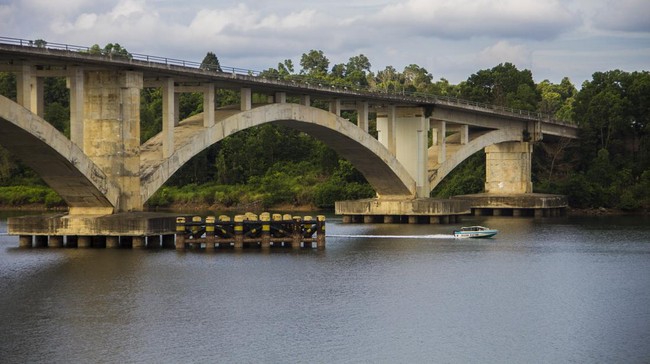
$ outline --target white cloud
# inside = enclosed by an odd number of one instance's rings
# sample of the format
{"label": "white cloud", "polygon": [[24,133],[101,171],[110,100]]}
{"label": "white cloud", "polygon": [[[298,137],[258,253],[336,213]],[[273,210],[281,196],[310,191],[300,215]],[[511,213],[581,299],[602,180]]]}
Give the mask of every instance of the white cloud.
{"label": "white cloud", "polygon": [[421,35],[445,38],[463,39],[478,36],[495,36],[515,38],[544,39],[551,39],[579,24],[580,20],[574,13],[557,0],[542,1],[536,0],[440,0],[436,1],[422,0],[409,0],[395,4],[386,6],[375,16],[375,21],[401,27],[409,32],[415,31]]}
{"label": "white cloud", "polygon": [[507,41],[500,41],[495,44],[480,51],[477,56],[476,62],[484,67],[492,67],[498,64],[508,62],[515,64],[520,68],[526,68],[530,67],[531,61],[531,52],[525,45],[519,44],[513,44]]}
{"label": "white cloud", "polygon": [[599,28],[616,31],[641,32],[650,32],[650,1],[646,0],[618,0],[612,1],[610,0],[598,9],[594,19],[594,25]]}

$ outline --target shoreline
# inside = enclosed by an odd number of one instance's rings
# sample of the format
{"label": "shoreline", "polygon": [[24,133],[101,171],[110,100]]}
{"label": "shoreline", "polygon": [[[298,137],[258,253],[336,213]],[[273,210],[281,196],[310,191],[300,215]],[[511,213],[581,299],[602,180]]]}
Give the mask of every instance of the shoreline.
{"label": "shoreline", "polygon": [[[263,208],[258,204],[252,204],[229,206],[215,204],[211,205],[203,204],[193,204],[184,203],[180,204],[172,204],[170,207],[145,209],[145,211],[152,212],[176,212],[180,211],[193,212],[204,212],[208,211],[221,212],[248,212],[259,213],[267,211],[302,212],[324,212],[333,213],[333,209],[322,209],[312,205],[300,205],[282,204],[267,208]],[[618,209],[610,209],[601,207],[597,208],[576,208],[568,207],[566,216],[612,216],[635,215],[649,215],[650,211],[626,211]],[[57,213],[58,212],[67,212],[68,208],[64,206],[53,208],[48,208],[42,204],[29,204],[20,206],[4,205],[0,205],[0,210],[5,211],[27,211],[32,212],[37,211]]]}

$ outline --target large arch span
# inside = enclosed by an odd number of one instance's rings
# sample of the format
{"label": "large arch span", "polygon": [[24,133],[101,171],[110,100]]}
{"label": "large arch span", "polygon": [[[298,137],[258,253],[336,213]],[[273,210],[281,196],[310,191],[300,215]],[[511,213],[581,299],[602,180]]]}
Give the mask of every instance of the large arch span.
{"label": "large arch span", "polygon": [[146,150],[157,149],[146,147],[149,142],[154,143],[160,136],[155,137],[143,146],[141,155],[143,162],[141,169],[142,201],[147,201],[179,168],[193,157],[210,146],[239,131],[267,123],[274,123],[302,131],[325,143],[350,162],[362,173],[380,197],[395,196],[415,196],[415,182],[402,165],[381,143],[349,121],[324,110],[298,104],[278,103],[258,107],[231,115],[217,122],[213,126],[179,140],[181,126],[174,129],[179,129],[175,134],[175,151],[169,158],[157,160],[146,155]]}
{"label": "large arch span", "polygon": [[83,153],[81,149],[43,119],[6,97],[0,96],[0,144],[36,172],[52,189],[56,191],[69,206],[71,213],[88,213],[109,214],[114,212],[114,206],[118,206],[119,188],[112,184],[101,169],[97,166]]}
{"label": "large arch span", "polygon": [[430,190],[431,191],[455,168],[461,163],[475,153],[491,145],[512,141],[522,141],[522,132],[512,128],[507,128],[490,131],[472,140],[454,153],[447,157],[445,161],[429,172]]}

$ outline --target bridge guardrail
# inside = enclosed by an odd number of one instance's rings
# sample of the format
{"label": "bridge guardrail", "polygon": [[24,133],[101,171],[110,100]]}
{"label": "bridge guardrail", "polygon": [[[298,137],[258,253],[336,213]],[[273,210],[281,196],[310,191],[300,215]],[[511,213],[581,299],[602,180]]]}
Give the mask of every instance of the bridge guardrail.
{"label": "bridge guardrail", "polygon": [[[341,91],[373,95],[379,95],[383,94],[396,98],[409,98],[422,99],[426,102],[450,105],[469,106],[507,114],[520,116],[566,126],[573,125],[568,122],[554,119],[550,114],[532,111],[510,108],[502,106],[477,102],[448,96],[429,94],[421,92],[378,90],[363,86],[340,85],[328,83],[324,80],[310,78],[304,75],[290,75],[289,79],[270,77],[259,71],[235,67],[221,66],[221,73],[228,73],[241,76],[250,76],[268,81],[275,82],[280,85],[293,84],[297,83],[304,87],[320,90],[324,88],[330,88]],[[71,45],[40,40],[30,40],[0,36],[0,43],[12,45],[59,50],[77,53],[90,53],[91,47]],[[129,53],[128,60],[135,60],[155,64],[171,65],[196,69],[201,69],[201,62],[189,61],[172,58],[134,53]],[[99,56],[108,56],[104,53]]]}

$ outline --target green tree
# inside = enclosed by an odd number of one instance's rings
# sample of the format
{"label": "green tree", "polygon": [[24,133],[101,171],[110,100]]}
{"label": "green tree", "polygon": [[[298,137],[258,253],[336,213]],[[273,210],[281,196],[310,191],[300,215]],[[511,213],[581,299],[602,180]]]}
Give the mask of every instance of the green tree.
{"label": "green tree", "polygon": [[301,73],[307,75],[311,77],[318,77],[323,78],[327,75],[329,67],[329,59],[324,55],[323,51],[319,50],[311,50],[307,53],[302,55],[300,62],[302,68]]}
{"label": "green tree", "polygon": [[530,70],[518,70],[516,66],[510,63],[503,63],[489,70],[481,70],[469,77],[467,81],[460,84],[460,97],[469,100],[512,108],[535,111],[541,99],[538,93]]}
{"label": "green tree", "polygon": [[200,69],[209,71],[222,72],[222,70],[218,59],[216,55],[212,52],[208,52],[204,58],[200,66]]}

